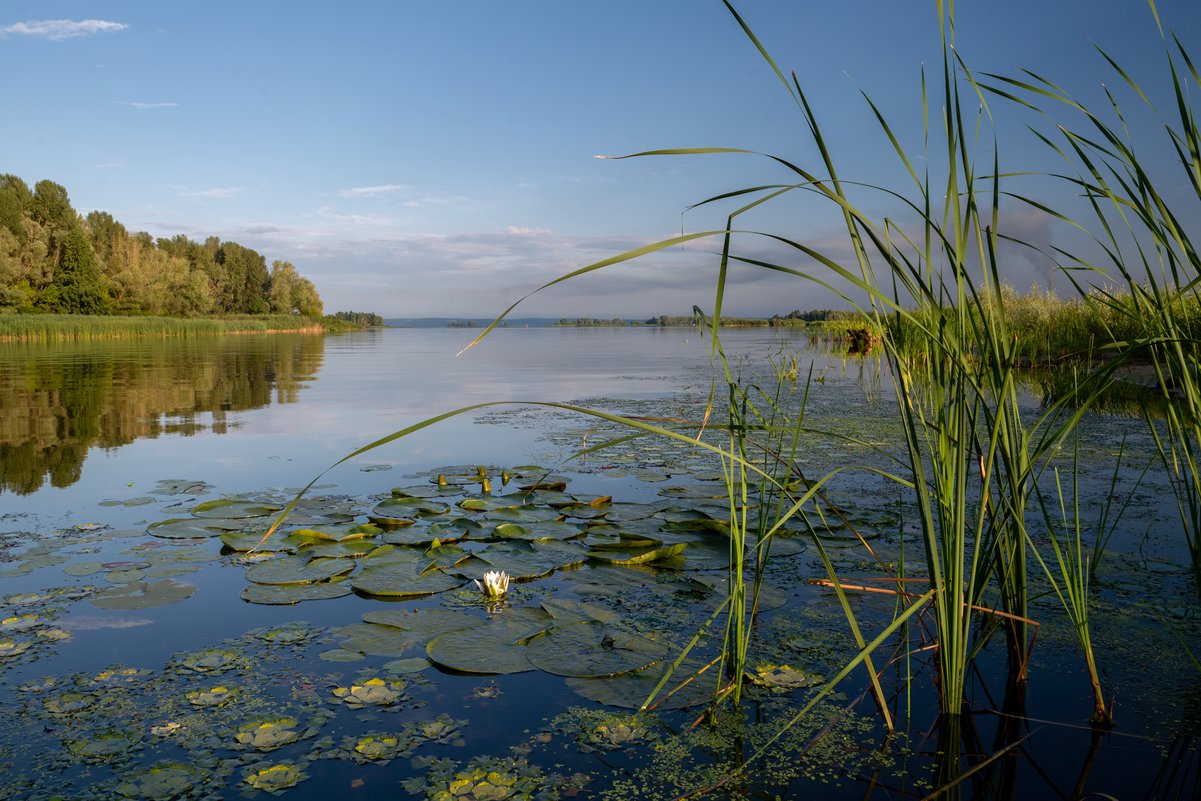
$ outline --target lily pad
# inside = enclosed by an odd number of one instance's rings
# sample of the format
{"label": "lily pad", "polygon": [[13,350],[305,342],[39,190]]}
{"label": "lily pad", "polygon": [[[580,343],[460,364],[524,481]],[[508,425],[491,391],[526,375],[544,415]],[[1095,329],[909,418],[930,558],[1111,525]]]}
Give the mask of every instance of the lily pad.
{"label": "lily pad", "polygon": [[202,778],[193,767],[177,762],[161,762],[146,768],[140,769],[126,776],[115,788],[117,793],[126,798],[141,801],[169,801],[188,797],[196,786],[204,782]]}
{"label": "lily pad", "polygon": [[533,522],[523,525],[512,523],[501,523],[493,528],[493,536],[503,539],[538,540],[565,540],[581,536],[583,532],[578,526],[556,520],[550,521]]}
{"label": "lily pad", "polygon": [[244,525],[244,521],[223,519],[185,518],[173,518],[153,523],[147,527],[147,533],[156,537],[171,539],[211,538],[220,536],[223,532],[240,529]]}
{"label": "lily pad", "polygon": [[485,674],[511,674],[536,669],[526,656],[524,641],[538,632],[530,630],[530,626],[520,621],[501,621],[470,629],[449,632],[432,639],[427,646],[427,654],[434,663],[448,669],[466,673]]}
{"label": "lily pad", "polygon": [[338,628],[335,632],[347,638],[340,644],[343,649],[370,655],[399,656],[413,646],[422,641],[422,637],[412,632],[403,631],[398,628],[370,623],[350,625]]}
{"label": "lily pad", "polygon": [[396,704],[405,699],[404,690],[406,686],[404,681],[400,679],[387,680],[375,677],[358,684],[334,688],[333,695],[351,709],[358,709],[368,706],[388,707]]}
{"label": "lily pad", "polygon": [[547,672],[558,675],[583,678],[615,675],[645,668],[663,658],[668,650],[666,645],[632,633],[624,632],[610,625],[593,621],[584,621],[566,625],[556,626],[536,636],[527,643],[526,654],[531,663]]}
{"label": "lily pad", "polygon": [[190,510],[193,516],[207,518],[242,519],[266,516],[280,511],[282,507],[243,499],[236,499],[230,498],[210,501],[199,504]]}
{"label": "lily pad", "polygon": [[382,541],[389,544],[409,546],[428,546],[435,542],[445,542],[457,540],[464,535],[462,530],[444,530],[439,532],[429,528],[410,528],[393,529],[383,535]]}
{"label": "lily pad", "polygon": [[275,764],[257,770],[246,775],[244,781],[252,788],[274,794],[278,794],[284,790],[292,787],[309,777],[299,766],[290,764]]}
{"label": "lily pad", "polygon": [[309,600],[324,600],[346,596],[352,593],[353,589],[349,582],[325,582],[314,584],[300,584],[278,585],[251,584],[245,587],[240,594],[243,600],[252,603],[268,605],[287,605]]}
{"label": "lily pad", "polygon": [[226,532],[220,535],[221,542],[229,549],[239,552],[247,552],[251,551],[268,553],[277,552],[293,552],[312,541],[302,537],[294,537],[277,532],[265,540],[263,538],[264,531],[239,531]]}
{"label": "lily pad", "polygon": [[373,610],[363,614],[362,619],[369,623],[387,626],[415,633],[424,638],[432,638],[451,631],[469,628],[483,624],[482,620],[454,610],[428,608],[410,609],[389,609]]}
{"label": "lily pad", "polygon": [[254,583],[274,585],[307,584],[325,581],[352,572],[356,566],[355,560],[347,559],[310,558],[297,555],[276,557],[249,567],[246,572],[246,578]]}
{"label": "lily pad", "polygon": [[101,591],[92,596],[89,600],[95,606],[106,609],[126,610],[145,609],[167,605],[188,598],[197,591],[198,586],[168,578],[150,583],[140,581]]}
{"label": "lily pad", "polygon": [[[566,678],[566,684],[579,695],[602,704],[630,709],[639,709],[671,665],[673,660],[666,659],[643,670],[624,673],[608,678]],[[706,681],[703,677],[686,684],[682,683],[704,667],[704,663],[690,657],[674,672],[656,699],[656,709],[668,710],[681,709],[706,703],[712,700],[713,694],[712,680]]]}
{"label": "lily pad", "polygon": [[350,581],[354,589],[367,594],[386,597],[404,597],[425,595],[439,593],[462,585],[462,580],[437,569],[421,572],[420,567],[412,563],[384,563],[367,567],[357,576]]}
{"label": "lily pad", "polygon": [[294,717],[280,717],[255,720],[240,726],[235,737],[238,743],[262,751],[269,751],[297,741],[302,738],[302,731],[298,729],[299,723]]}
{"label": "lily pad", "polygon": [[644,564],[662,561],[678,555],[687,547],[687,543],[677,543],[675,544],[631,551],[608,550],[590,552],[589,557],[595,560],[611,564],[622,565]]}

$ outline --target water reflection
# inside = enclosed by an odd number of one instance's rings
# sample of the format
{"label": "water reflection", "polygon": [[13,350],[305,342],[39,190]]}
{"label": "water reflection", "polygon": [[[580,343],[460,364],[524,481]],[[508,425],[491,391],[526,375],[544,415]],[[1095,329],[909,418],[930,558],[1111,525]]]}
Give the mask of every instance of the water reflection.
{"label": "water reflection", "polygon": [[206,430],[223,435],[234,425],[229,413],[296,401],[302,388],[315,377],[324,357],[324,337],[312,335],[261,335],[177,341],[88,342],[69,345],[7,344],[0,346],[0,490],[29,495],[47,483],[62,488],[78,482],[86,456],[92,448],[117,448],[139,439],[171,434],[187,436]]}

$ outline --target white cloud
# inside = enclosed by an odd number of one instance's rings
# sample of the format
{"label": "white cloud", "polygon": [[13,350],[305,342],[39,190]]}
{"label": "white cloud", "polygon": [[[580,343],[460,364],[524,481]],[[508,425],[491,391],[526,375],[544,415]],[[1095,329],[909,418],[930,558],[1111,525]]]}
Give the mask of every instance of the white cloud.
{"label": "white cloud", "polygon": [[243,191],[244,187],[218,187],[204,190],[192,191],[184,191],[177,193],[182,197],[208,198],[223,199],[231,198],[237,195]]}
{"label": "white cloud", "polygon": [[148,109],[172,107],[176,107],[180,104],[173,102],[155,102],[133,101],[115,101],[117,104],[131,107],[139,110]]}
{"label": "white cloud", "polygon": [[405,185],[395,184],[385,184],[381,185],[357,187],[338,191],[336,194],[341,197],[349,198],[362,197],[374,197],[382,195],[394,194],[413,191],[413,187]]}
{"label": "white cloud", "polygon": [[114,32],[127,29],[129,26],[123,23],[92,19],[78,21],[68,20],[47,20],[19,22],[0,28],[0,34],[34,36],[56,41],[88,36],[103,32]]}

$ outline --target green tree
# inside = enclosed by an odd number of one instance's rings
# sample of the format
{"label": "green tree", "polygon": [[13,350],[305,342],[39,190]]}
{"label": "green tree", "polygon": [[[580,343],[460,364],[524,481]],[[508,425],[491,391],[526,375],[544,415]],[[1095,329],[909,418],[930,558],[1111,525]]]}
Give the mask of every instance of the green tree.
{"label": "green tree", "polygon": [[0,176],[0,225],[6,228],[16,236],[23,236],[22,221],[28,216],[33,194],[26,183],[17,176],[6,174]]}
{"label": "green tree", "polygon": [[319,318],[323,315],[323,303],[314,284],[308,279],[300,276],[294,297],[295,312],[308,317]]}
{"label": "green tree", "polygon": [[91,247],[82,231],[74,227],[65,236],[53,282],[43,295],[42,304],[48,311],[73,314],[104,314],[108,312],[109,300],[101,284],[100,273]]}
{"label": "green tree", "polygon": [[298,282],[300,277],[295,268],[290,262],[282,262],[276,259],[272,265],[270,277],[270,290],[269,295],[271,312],[277,314],[292,314],[296,312],[294,299]]}
{"label": "green tree", "polygon": [[268,295],[270,280],[264,257],[253,250],[232,242],[221,243],[216,255],[216,261],[222,268],[222,283],[220,295],[221,310],[228,313],[261,314],[271,310]]}
{"label": "green tree", "polygon": [[49,227],[65,231],[73,227],[75,220],[75,213],[70,203],[67,191],[64,187],[50,180],[41,180],[35,186],[30,211],[34,220]]}

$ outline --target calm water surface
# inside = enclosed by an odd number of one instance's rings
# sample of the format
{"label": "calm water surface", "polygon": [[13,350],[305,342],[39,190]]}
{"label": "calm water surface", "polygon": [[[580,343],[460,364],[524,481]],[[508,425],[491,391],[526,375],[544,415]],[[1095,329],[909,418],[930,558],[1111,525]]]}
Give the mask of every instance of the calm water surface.
{"label": "calm water surface", "polygon": [[[246,778],[274,764],[288,764],[313,777],[286,791],[287,798],[324,798],[358,790],[362,797],[423,798],[491,753],[554,796],[645,797],[613,781],[663,785],[706,766],[695,761],[654,767],[650,754],[668,731],[686,731],[687,717],[662,717],[663,730],[597,745],[598,715],[611,708],[585,701],[555,676],[539,671],[493,677],[396,666],[389,660],[424,658],[423,643],[381,648],[346,664],[335,658],[365,611],[424,607],[486,613],[469,589],[397,604],[358,594],[289,606],[244,603],[245,567],[214,538],[191,541],[147,537],[147,525],[189,515],[199,502],[239,496],[281,501],[349,452],[384,435],[449,410],[496,401],[571,401],[628,414],[701,417],[709,388],[709,349],[693,331],[680,329],[503,329],[457,358],[475,331],[392,329],[339,336],[252,336],[182,342],[143,341],[55,346],[0,345],[0,700],[14,721],[0,738],[0,799],[207,799],[263,796]],[[1119,731],[1096,739],[1082,725],[1089,697],[1068,628],[1045,624],[1026,701],[1031,719],[1008,733],[992,714],[965,723],[964,769],[1009,738],[1033,732],[1021,759],[1006,759],[959,787],[960,798],[1076,797],[1082,788],[1121,797],[1187,797],[1197,787],[1201,697],[1179,644],[1199,641],[1195,599],[1182,592],[1178,524],[1154,470],[1142,478],[1100,579],[1095,639],[1108,691],[1118,694]],[[708,470],[675,451],[647,445],[634,457],[604,454],[566,462],[568,455],[609,435],[590,418],[508,405],[465,414],[355,458],[327,474],[314,492],[347,504],[358,520],[394,487],[430,486],[430,470],[536,464],[570,480],[568,492],[672,509],[706,502],[688,475]],[[894,410],[875,362],[815,352],[797,335],[755,329],[727,331],[723,344],[737,370],[772,392],[771,354],[799,355],[801,376],[813,376],[807,415],[816,430],[800,451],[815,473],[860,462],[895,467],[880,451],[895,452]],[[869,702],[852,715],[839,752],[818,776],[788,777],[772,787],[786,797],[893,798],[924,795],[935,772],[929,675],[919,675],[905,701],[918,710],[907,722],[909,755],[867,760],[884,743]],[[545,599],[625,605],[623,615],[679,620],[677,634],[688,631],[705,595],[689,575],[722,575],[719,552],[710,568],[603,574],[592,565],[514,587],[514,605],[536,606]],[[799,544],[772,576],[788,612],[770,618],[772,659],[828,674],[849,657],[841,614],[829,594],[807,584],[821,564]],[[1100,508],[1112,480],[1112,456],[1120,446],[1130,454],[1117,488],[1132,491],[1149,458],[1151,442],[1141,421],[1096,417],[1082,423],[1087,515]],[[906,522],[888,513],[899,493],[885,482],[856,476],[834,489],[874,527],[895,529]],[[406,696],[389,711],[346,709],[330,691],[378,676],[403,677]],[[192,589],[184,600],[141,607],[103,601],[123,587],[175,581]],[[276,750],[240,743],[272,716],[293,718],[300,739]],[[356,751],[355,737],[390,733],[411,737],[410,750],[374,764]],[[185,698],[218,685],[234,687],[242,700],[206,711]],[[439,741],[412,734],[414,726],[446,714],[458,732]],[[763,722],[787,716],[784,696],[768,694],[752,706]],[[834,546],[839,570],[872,574],[860,553]],[[303,639],[281,645],[261,632],[303,621]],[[892,603],[868,598],[860,613],[886,625]],[[983,677],[973,689],[980,709],[1002,706]],[[554,768],[593,777],[579,786],[551,777]],[[698,749],[715,759],[730,757],[708,741]],[[877,545],[889,560],[897,544],[884,535]],[[619,575],[638,579],[609,599]]]}
{"label": "calm water surface", "polygon": [[[157,480],[174,478],[205,480],[224,492],[245,492],[271,486],[302,486],[318,471],[361,446],[402,427],[457,408],[494,401],[566,401],[589,398],[648,398],[668,396],[691,383],[708,382],[708,351],[695,334],[678,330],[548,329],[499,329],[484,343],[456,357],[475,332],[440,329],[392,329],[337,336],[244,336],[215,340],[98,342],[72,346],[0,345],[0,464],[5,512],[67,517],[56,522],[89,523],[96,501],[144,494]],[[470,414],[355,460],[330,478],[349,491],[368,491],[386,485],[356,471],[361,466],[382,464],[409,469],[494,460],[516,463],[534,447],[527,433],[472,426]],[[737,332],[726,345],[734,351],[783,346],[775,335]]]}

